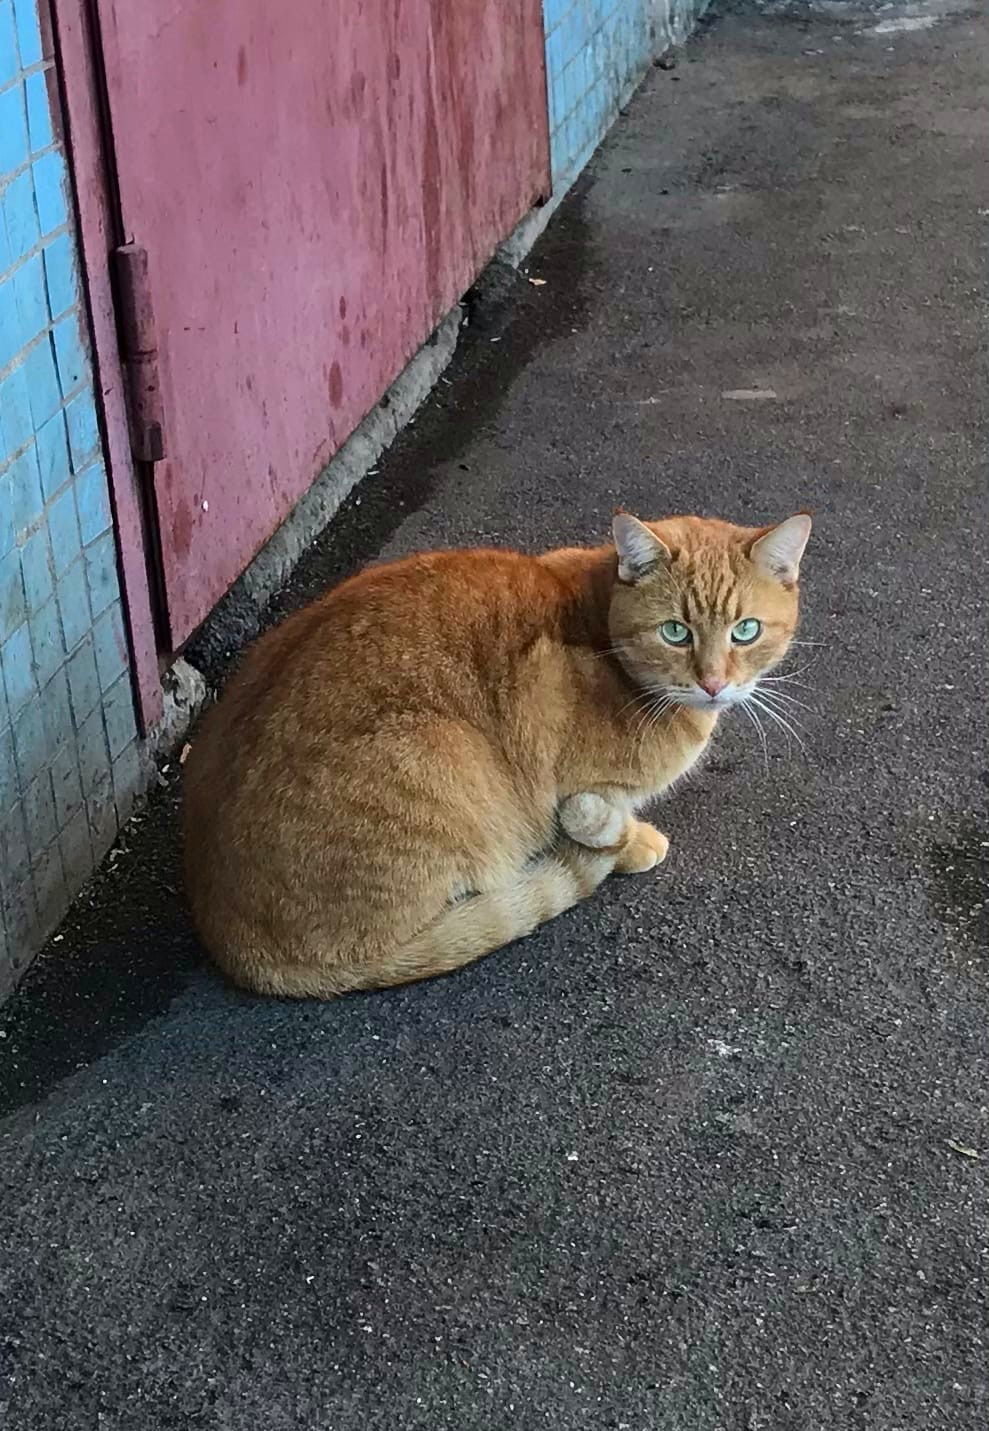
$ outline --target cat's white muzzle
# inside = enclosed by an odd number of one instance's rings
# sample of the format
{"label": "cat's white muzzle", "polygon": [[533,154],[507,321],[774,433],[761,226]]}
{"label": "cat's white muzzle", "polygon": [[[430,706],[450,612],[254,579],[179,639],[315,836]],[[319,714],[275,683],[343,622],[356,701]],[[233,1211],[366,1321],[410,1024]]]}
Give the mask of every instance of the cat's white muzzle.
{"label": "cat's white muzzle", "polygon": [[729,681],[716,695],[711,695],[696,685],[676,689],[673,695],[677,703],[690,708],[711,712],[723,711],[741,703],[750,695],[753,688],[751,684],[738,685]]}

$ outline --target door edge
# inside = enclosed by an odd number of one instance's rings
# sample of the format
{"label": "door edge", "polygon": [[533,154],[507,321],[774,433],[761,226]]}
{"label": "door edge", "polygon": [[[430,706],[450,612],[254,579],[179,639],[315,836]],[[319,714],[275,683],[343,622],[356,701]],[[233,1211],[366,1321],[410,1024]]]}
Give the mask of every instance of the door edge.
{"label": "door edge", "polygon": [[62,94],[66,147],[72,181],[83,295],[87,310],[95,393],[103,440],[131,658],[131,672],[138,717],[143,735],[162,718],[163,699],[149,563],[153,558],[147,543],[139,474],[131,450],[125,385],[117,338],[110,255],[117,243],[116,218],[108,145],[96,73],[98,52],[93,15],[88,0],[50,0],[56,65]]}

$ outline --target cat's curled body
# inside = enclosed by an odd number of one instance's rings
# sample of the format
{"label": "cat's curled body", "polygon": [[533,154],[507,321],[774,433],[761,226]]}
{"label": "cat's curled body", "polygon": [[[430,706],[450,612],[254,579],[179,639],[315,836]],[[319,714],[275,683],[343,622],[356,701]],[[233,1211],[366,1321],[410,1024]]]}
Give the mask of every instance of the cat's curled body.
{"label": "cat's curled body", "polygon": [[[809,522],[801,516],[769,529],[747,529],[690,517],[647,525],[618,516],[615,547],[555,551],[540,557],[482,550],[426,554],[364,571],[267,634],[255,645],[196,735],[185,769],[186,882],[196,925],[218,964],[241,986],[272,995],[325,997],[446,973],[530,931],[588,894],[610,873],[647,871],[666,855],[667,839],[633,812],[688,770],[704,749],[721,711],[785,652],[797,620],[796,574]],[[761,640],[738,650],[722,634],[745,619],[758,619]],[[681,623],[691,631],[690,649],[670,645],[660,633]]]}

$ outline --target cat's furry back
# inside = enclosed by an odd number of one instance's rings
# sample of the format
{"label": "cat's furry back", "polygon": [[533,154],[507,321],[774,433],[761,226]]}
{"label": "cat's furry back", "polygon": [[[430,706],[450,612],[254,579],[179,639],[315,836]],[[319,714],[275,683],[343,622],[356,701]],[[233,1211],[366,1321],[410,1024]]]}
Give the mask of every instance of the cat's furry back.
{"label": "cat's furry back", "polygon": [[[666,838],[633,817],[635,807],[670,784],[696,760],[714,728],[721,704],[697,693],[698,672],[713,661],[752,663],[756,651],[736,652],[708,635],[751,614],[763,622],[764,644],[753,670],[761,673],[784,654],[797,617],[795,544],[775,536],[788,528],[745,529],[689,517],[647,527],[620,517],[619,548],[575,549],[531,557],[507,551],[445,551],[366,570],[269,633],[255,645],[196,735],[185,773],[186,879],[195,921],[215,959],[237,983],[264,993],[323,997],[447,972],[535,928],[593,890],[610,872],[647,870],[666,854]],[[696,633],[691,661],[658,639],[664,622],[683,620],[689,607]],[[732,678],[740,690],[750,671],[740,665]]]}

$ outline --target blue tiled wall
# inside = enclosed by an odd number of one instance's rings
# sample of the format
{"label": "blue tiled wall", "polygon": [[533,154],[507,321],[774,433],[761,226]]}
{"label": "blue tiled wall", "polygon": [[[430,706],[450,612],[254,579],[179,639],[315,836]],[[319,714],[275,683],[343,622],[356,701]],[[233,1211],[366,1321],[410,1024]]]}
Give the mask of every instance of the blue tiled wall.
{"label": "blue tiled wall", "polygon": [[565,189],[585,165],[613,121],[616,114],[653,57],[684,38],[695,18],[703,11],[708,0],[543,0],[552,167],[554,190]]}
{"label": "blue tiled wall", "polygon": [[115,539],[99,434],[78,275],[65,156],[59,139],[51,55],[45,53],[35,0],[0,0],[0,997],[68,908],[68,902],[105,852],[129,809],[139,778],[139,752],[117,575]]}

